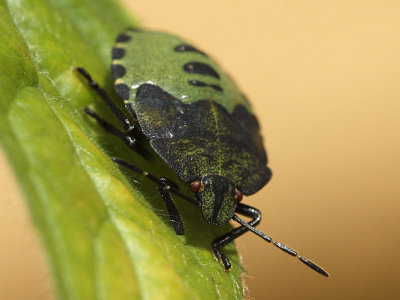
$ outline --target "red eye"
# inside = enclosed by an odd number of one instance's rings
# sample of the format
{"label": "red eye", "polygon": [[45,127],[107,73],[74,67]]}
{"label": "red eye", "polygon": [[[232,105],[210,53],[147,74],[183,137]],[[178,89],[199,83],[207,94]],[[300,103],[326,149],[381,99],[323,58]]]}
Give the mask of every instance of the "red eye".
{"label": "red eye", "polygon": [[243,196],[243,194],[239,191],[236,189],[236,193],[235,197],[238,202],[240,202],[242,200]]}
{"label": "red eye", "polygon": [[202,186],[201,181],[195,181],[190,184],[190,188],[192,192],[199,192]]}

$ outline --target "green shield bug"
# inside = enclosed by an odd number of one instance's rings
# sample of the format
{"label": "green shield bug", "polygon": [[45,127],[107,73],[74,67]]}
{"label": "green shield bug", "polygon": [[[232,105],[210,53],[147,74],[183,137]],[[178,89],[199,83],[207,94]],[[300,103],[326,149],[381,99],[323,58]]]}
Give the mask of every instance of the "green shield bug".
{"label": "green shield bug", "polygon": [[[77,69],[106,104],[120,122],[124,130],[119,130],[87,107],[84,111],[96,120],[107,132],[118,137],[132,149],[137,150],[139,133],[145,136],[154,150],[181,180],[189,185],[195,196],[187,195],[180,191],[174,183],[165,178],[159,178],[120,158],[112,158],[117,164],[145,176],[155,182],[167,209],[174,229],[178,235],[184,234],[184,226],[179,213],[172,200],[170,194],[174,194],[198,206],[205,222],[219,226],[233,220],[241,225],[211,242],[212,250],[216,257],[221,261],[227,271],[231,266],[228,257],[222,252],[221,248],[249,230],[289,254],[297,257],[305,264],[324,276],[329,276],[325,271],[287,246],[277,242],[254,227],[261,221],[261,214],[258,209],[241,203],[242,197],[252,195],[262,188],[271,179],[271,172],[267,165],[267,157],[263,146],[258,123],[249,103],[237,87],[215,62],[204,53],[177,37],[166,33],[128,29],[117,37],[116,44],[112,50],[112,60],[111,71],[115,81],[115,88],[128,113],[129,117],[114,104],[105,91],[94,81],[86,70],[80,67]],[[252,221],[246,222],[239,218],[238,214],[250,217]]]}

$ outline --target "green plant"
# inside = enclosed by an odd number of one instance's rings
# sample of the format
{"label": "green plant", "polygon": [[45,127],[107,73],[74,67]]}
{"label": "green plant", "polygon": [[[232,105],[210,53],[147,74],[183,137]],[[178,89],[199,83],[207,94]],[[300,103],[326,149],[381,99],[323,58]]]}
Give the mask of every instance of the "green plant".
{"label": "green plant", "polygon": [[109,70],[111,48],[118,33],[127,26],[137,26],[113,0],[26,0],[10,1],[0,0],[0,93],[0,134],[2,145],[6,151],[24,191],[34,222],[38,228],[47,252],[60,299],[237,299],[242,298],[241,275],[243,271],[232,244],[224,248],[234,266],[228,273],[213,258],[210,249],[211,240],[228,229],[205,224],[198,209],[180,199],[176,201],[185,223],[187,233],[180,237],[175,235],[155,186],[150,182],[133,174],[126,174],[135,179],[129,181],[109,158],[114,155],[123,157],[160,175],[176,178],[155,155],[145,160],[125,147],[121,142],[100,130],[82,111],[85,106],[93,106],[110,120],[111,116],[103,104],[74,71],[75,66],[83,65],[116,99]]}

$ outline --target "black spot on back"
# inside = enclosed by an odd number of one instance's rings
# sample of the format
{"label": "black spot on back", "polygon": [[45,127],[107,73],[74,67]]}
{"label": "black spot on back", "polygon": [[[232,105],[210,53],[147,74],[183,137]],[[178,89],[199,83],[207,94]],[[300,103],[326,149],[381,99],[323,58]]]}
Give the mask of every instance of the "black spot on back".
{"label": "black spot on back", "polygon": [[207,55],[205,53],[190,45],[184,44],[183,44],[175,47],[174,51],[179,52],[196,52],[207,57]]}
{"label": "black spot on back", "polygon": [[130,88],[125,84],[115,84],[115,88],[118,94],[122,100],[129,100],[129,94]]}
{"label": "black spot on back", "polygon": [[209,84],[206,83],[201,81],[195,80],[192,80],[188,81],[189,84],[194,86],[201,87],[210,87],[218,91],[223,92],[223,90],[219,85]]}
{"label": "black spot on back", "polygon": [[124,43],[130,40],[131,38],[131,36],[123,33],[119,35],[118,36],[116,39],[116,43]]}
{"label": "black spot on back", "polygon": [[124,57],[125,53],[125,49],[116,47],[114,47],[112,48],[112,52],[111,56],[113,60],[118,59],[120,59]]}
{"label": "black spot on back", "polygon": [[116,64],[112,64],[111,66],[111,70],[112,76],[116,79],[123,77],[126,73],[126,69],[122,65]]}
{"label": "black spot on back", "polygon": [[220,78],[219,74],[216,72],[214,68],[209,65],[205,63],[197,62],[187,62],[183,67],[184,70],[188,73],[193,73],[197,74],[206,75],[214,77],[218,79]]}

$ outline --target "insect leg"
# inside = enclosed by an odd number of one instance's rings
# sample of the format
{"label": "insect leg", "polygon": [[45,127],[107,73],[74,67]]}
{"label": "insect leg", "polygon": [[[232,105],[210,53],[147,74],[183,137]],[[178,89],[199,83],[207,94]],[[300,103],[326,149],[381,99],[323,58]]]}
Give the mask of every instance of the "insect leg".
{"label": "insect leg", "polygon": [[167,188],[170,186],[166,185],[159,185],[158,188],[159,191],[169,214],[171,222],[177,235],[183,235],[184,233],[184,226],[180,215],[169,193]]}
{"label": "insect leg", "polygon": [[[115,163],[135,172],[144,175],[157,184],[160,185],[164,184],[162,181],[167,179],[163,178],[160,178],[152,174],[142,170],[131,163],[124,160],[123,159],[114,157],[112,159]],[[198,201],[194,200],[192,197],[188,196],[183,193],[178,189],[176,184],[171,181],[168,180],[169,189],[168,190],[169,192],[174,194],[198,206],[199,205]]]}
{"label": "insect leg", "polygon": [[89,108],[85,108],[84,110],[90,117],[94,118],[101,127],[107,132],[117,137],[123,141],[130,148],[136,151],[135,146],[135,145],[137,141],[136,139],[126,134],[118,129],[95,113],[94,111]]}
{"label": "insect leg", "polygon": [[182,220],[178,211],[170,195],[170,191],[177,195],[183,197],[187,200],[188,197],[181,193],[178,189],[176,185],[165,178],[162,177],[160,178],[152,174],[142,170],[134,165],[122,159],[118,158],[113,158],[113,161],[117,163],[117,164],[137,173],[141,174],[156,183],[159,191],[167,209],[170,217],[170,219],[176,233],[176,234],[180,235],[184,234],[184,226]]}
{"label": "insect leg", "polygon": [[115,104],[110,98],[105,90],[99,86],[99,85],[96,81],[92,79],[91,75],[83,68],[78,66],[77,70],[87,81],[90,87],[95,90],[100,97],[105,103],[117,118],[124,128],[127,133],[129,133],[133,131],[135,127],[134,125],[128,118]]}
{"label": "insect leg", "polygon": [[[226,255],[221,252],[221,248],[246,232],[250,230],[244,226],[239,226],[226,234],[222,236],[215,239],[212,243],[212,248],[213,252],[217,258],[222,260],[223,264],[224,264],[225,270],[228,270],[231,266],[230,262]],[[261,220],[261,212],[257,209],[242,203],[239,203],[236,209],[236,213],[252,218],[252,219],[248,224],[253,227],[259,224]]]}

